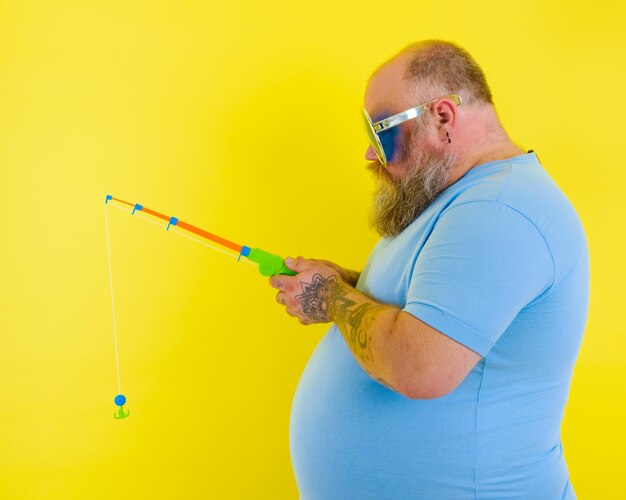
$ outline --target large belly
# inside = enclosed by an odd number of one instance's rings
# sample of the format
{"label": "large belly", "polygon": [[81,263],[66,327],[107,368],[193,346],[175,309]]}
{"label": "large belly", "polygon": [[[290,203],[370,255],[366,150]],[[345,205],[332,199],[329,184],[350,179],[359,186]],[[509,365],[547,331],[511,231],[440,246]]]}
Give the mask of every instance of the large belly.
{"label": "large belly", "polygon": [[291,457],[298,486],[303,499],[398,498],[441,498],[442,492],[446,492],[446,498],[469,498],[474,492],[474,421],[478,378],[468,377],[461,387],[448,396],[432,400],[411,400],[388,389],[370,378],[356,362],[337,328],[333,326],[315,349],[301,377],[292,406],[290,432]]}

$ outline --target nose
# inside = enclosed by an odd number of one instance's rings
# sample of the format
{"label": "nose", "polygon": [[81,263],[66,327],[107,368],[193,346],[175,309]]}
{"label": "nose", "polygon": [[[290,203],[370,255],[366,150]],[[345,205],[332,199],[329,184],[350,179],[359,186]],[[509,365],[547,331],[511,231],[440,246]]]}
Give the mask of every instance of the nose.
{"label": "nose", "polygon": [[372,146],[370,145],[366,151],[365,155],[365,159],[371,161],[379,161],[378,157],[375,152]]}

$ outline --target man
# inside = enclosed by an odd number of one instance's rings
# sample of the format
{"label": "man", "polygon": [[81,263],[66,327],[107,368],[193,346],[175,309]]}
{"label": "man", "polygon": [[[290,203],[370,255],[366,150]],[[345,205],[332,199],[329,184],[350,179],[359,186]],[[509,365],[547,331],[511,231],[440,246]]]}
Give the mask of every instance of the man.
{"label": "man", "polygon": [[377,70],[368,83],[365,95],[366,120],[372,144],[365,155],[378,184],[370,223],[382,235],[361,274],[326,261],[299,259],[285,261],[298,275],[270,277],[279,302],[302,323],[334,322],[315,350],[301,378],[292,404],[290,446],[297,483],[302,499],[548,499],[575,498],[560,441],[560,425],[586,321],[589,287],[589,263],[585,234],[575,210],[538,161],[537,156],[514,145],[499,122],[483,72],[467,52],[452,43],[432,40],[411,45]]}

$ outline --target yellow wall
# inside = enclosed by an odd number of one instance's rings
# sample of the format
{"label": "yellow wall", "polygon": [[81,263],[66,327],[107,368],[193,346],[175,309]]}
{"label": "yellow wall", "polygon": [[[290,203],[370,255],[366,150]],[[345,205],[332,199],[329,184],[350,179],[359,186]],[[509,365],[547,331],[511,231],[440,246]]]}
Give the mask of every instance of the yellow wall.
{"label": "yellow wall", "polygon": [[617,498],[621,490],[626,408],[624,250],[626,240],[624,143],[625,13],[619,2],[474,2],[358,1],[275,2],[29,1],[0,1],[0,219],[2,223],[0,263],[0,498],[296,498],[297,492],[289,460],[288,423],[290,404],[300,373],[326,326],[302,327],[274,303],[274,291],[254,268],[114,209],[109,211],[122,383],[132,416],[123,421],[113,420],[113,398],[117,391],[103,205],[107,193],[172,214],[233,240],[286,255],[324,258],[360,269],[377,238],[366,221],[373,186],[362,157],[366,143],[358,114],[366,77],[377,65],[411,41],[432,37],[457,41],[474,55],[486,72],[503,122],[516,142],[537,152],[544,165],[577,208],[588,234],[592,261],[592,296],[588,327],[575,374],[563,429],[564,446],[574,484],[581,498]]}

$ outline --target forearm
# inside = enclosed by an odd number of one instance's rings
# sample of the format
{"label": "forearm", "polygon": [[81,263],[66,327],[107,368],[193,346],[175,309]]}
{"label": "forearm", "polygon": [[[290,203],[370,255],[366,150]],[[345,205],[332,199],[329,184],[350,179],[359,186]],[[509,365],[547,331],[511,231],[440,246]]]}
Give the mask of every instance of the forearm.
{"label": "forearm", "polygon": [[288,314],[296,317],[304,324],[335,322],[357,362],[374,379],[400,394],[412,399],[430,399],[443,396],[459,385],[480,359],[480,355],[409,314],[403,312],[401,308],[380,303],[355,289],[343,279],[346,271],[338,266],[298,257],[297,259],[284,259],[288,268],[296,272],[295,276],[278,275],[270,277],[270,285],[279,290],[275,300],[285,306]]}
{"label": "forearm", "polygon": [[390,357],[393,326],[402,309],[377,302],[343,282],[336,282],[328,301],[328,314],[331,320],[336,323],[353,355],[362,368],[373,378],[398,392],[390,383],[393,378],[392,368],[394,364]]}

